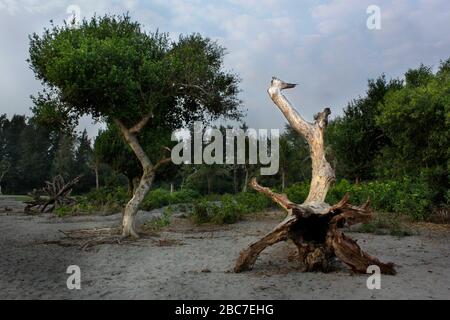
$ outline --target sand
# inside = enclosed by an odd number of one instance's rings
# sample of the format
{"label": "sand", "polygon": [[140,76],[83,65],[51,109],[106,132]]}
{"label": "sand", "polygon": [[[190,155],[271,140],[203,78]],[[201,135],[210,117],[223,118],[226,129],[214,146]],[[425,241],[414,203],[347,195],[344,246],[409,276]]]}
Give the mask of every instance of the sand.
{"label": "sand", "polygon": [[[0,213],[0,299],[450,299],[450,233],[447,227],[435,231],[424,231],[417,235],[402,238],[366,234],[350,233],[364,249],[382,260],[396,263],[398,272],[397,276],[381,276],[381,290],[368,290],[366,284],[368,275],[354,275],[342,264],[332,273],[300,273],[294,261],[288,261],[294,249],[289,243],[281,243],[263,252],[252,271],[239,274],[231,272],[239,251],[271,229],[282,217],[281,212],[268,212],[230,226],[193,226],[187,219],[175,218],[171,225],[156,236],[140,240],[132,244],[109,244],[96,246],[87,251],[44,242],[61,239],[62,233],[58,231],[119,226],[120,215],[57,218],[51,215],[30,216],[24,214],[21,204],[3,196],[0,200],[0,212],[6,208],[14,210]],[[66,285],[67,277],[66,270],[69,265],[78,265],[81,269],[81,290],[69,290]],[[151,217],[153,213],[141,214],[141,221]]]}

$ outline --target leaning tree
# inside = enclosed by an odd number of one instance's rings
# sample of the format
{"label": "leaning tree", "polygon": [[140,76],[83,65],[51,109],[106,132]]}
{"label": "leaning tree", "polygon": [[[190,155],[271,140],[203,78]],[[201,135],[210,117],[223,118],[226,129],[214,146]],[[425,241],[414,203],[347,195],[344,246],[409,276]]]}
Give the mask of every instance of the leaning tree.
{"label": "leaning tree", "polygon": [[[42,81],[47,91],[39,99],[34,99],[35,104],[34,111],[37,118],[46,119],[56,116],[60,123],[70,123],[84,115],[90,115],[95,119],[114,124],[139,161],[142,168],[142,175],[131,199],[124,209],[122,232],[123,237],[139,237],[133,223],[140,204],[151,187],[157,170],[171,159],[161,150],[154,153],[154,144],[149,152],[139,139],[149,126],[157,131],[173,131],[194,121],[211,120],[220,117],[239,118],[238,78],[233,74],[223,70],[224,49],[216,43],[199,35],[182,36],[176,41],[171,41],[166,34],[145,32],[139,23],[131,21],[130,16],[96,16],[77,25],[66,24],[46,29],[42,35],[34,34],[30,37],[29,62],[37,78]],[[159,141],[155,136],[155,144]]]}
{"label": "leaning tree", "polygon": [[270,189],[262,186],[254,178],[250,183],[253,188],[269,197],[287,211],[287,217],[270,232],[241,252],[235,266],[235,273],[251,269],[260,253],[266,248],[281,241],[292,240],[298,250],[298,259],[304,271],[329,270],[334,257],[338,258],[356,272],[366,272],[369,265],[378,265],[382,273],[389,274],[395,274],[394,264],[390,263],[384,263],[361,250],[357,243],[342,232],[340,228],[371,219],[369,202],[359,207],[348,204],[348,194],[338,203],[332,206],[325,202],[326,195],[335,178],[334,170],[328,162],[325,156],[324,141],[324,133],[331,110],[327,108],[315,116],[313,123],[308,122],[301,117],[282,93],[282,90],[295,87],[295,85],[286,83],[274,77],[268,92],[273,101],[281,111],[295,131],[305,138],[309,146],[312,164],[312,178],[309,193],[306,200],[301,204],[292,203],[285,194],[277,194]]}

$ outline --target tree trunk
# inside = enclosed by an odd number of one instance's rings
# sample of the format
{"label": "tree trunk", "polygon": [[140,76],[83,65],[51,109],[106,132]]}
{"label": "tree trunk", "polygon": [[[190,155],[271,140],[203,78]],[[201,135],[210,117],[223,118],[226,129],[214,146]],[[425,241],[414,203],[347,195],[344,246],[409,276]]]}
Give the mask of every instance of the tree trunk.
{"label": "tree trunk", "polygon": [[149,167],[141,177],[138,187],[134,190],[133,195],[131,199],[125,207],[123,217],[122,230],[122,234],[125,238],[130,236],[138,239],[138,234],[135,229],[134,221],[140,205],[144,199],[151,187],[154,177],[153,171]]}
{"label": "tree trunk", "polygon": [[132,183],[131,185],[132,187],[131,189],[133,195],[139,186],[141,182],[141,177],[135,177],[131,179]]}
{"label": "tree trunk", "polygon": [[243,193],[247,192],[247,188],[249,175],[249,171],[247,167],[245,167],[245,175],[243,188],[242,192],[245,192]]}
{"label": "tree trunk", "polygon": [[95,176],[96,186],[96,190],[99,190],[99,171],[98,164],[96,164],[94,168]]}
{"label": "tree trunk", "polygon": [[285,187],[285,169],[283,168],[281,168],[281,172],[282,184],[281,189],[282,187],[282,191],[284,191]]}
{"label": "tree trunk", "polygon": [[233,165],[233,180],[234,194],[237,194],[238,193],[238,189],[237,172],[237,166],[235,165]]}
{"label": "tree trunk", "polygon": [[122,237],[130,237],[137,238],[139,237],[134,225],[135,217],[141,204],[151,187],[156,171],[162,164],[170,161],[170,158],[163,159],[154,166],[139,143],[136,134],[140,132],[151,117],[146,115],[137,125],[130,129],[126,128],[120,120],[114,119],[116,124],[122,133],[126,142],[131,148],[142,165],[143,173],[141,178],[137,187],[133,192],[133,196],[127,204],[124,210],[122,226]]}
{"label": "tree trunk", "polygon": [[325,202],[326,195],[335,178],[334,171],[326,159],[324,144],[324,132],[330,112],[328,108],[316,115],[314,124],[307,122],[297,113],[281,92],[282,90],[295,87],[295,85],[286,83],[274,77],[268,92],[273,101],[282,112],[292,127],[305,138],[309,145],[312,162],[312,176],[309,195],[303,204],[296,204],[290,201],[286,195],[274,193],[271,189],[260,186],[254,178],[249,184],[257,191],[263,193],[287,211],[288,215],[277,227],[261,239],[257,241],[241,252],[234,269],[236,273],[251,269],[260,253],[266,248],[280,241],[291,240],[296,245],[298,253],[298,260],[304,271],[329,271],[335,256],[356,272],[365,273],[369,265],[378,265],[382,273],[395,274],[393,263],[384,263],[362,251],[355,241],[343,234],[338,228],[367,221],[372,217],[368,202],[360,207],[353,206],[348,203],[348,193],[337,205],[331,206]]}

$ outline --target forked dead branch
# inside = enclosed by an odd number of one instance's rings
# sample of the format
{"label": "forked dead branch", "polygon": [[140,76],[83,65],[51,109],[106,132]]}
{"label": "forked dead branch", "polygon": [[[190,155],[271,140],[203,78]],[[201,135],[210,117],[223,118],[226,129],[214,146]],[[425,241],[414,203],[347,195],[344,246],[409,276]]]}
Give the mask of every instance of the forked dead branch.
{"label": "forked dead branch", "polygon": [[304,271],[329,271],[335,256],[355,272],[365,273],[369,265],[377,265],[384,274],[396,274],[393,263],[384,263],[363,251],[354,240],[344,234],[340,228],[372,219],[369,202],[360,207],[349,204],[349,198],[348,194],[336,205],[331,206],[325,202],[326,195],[335,178],[334,170],[325,158],[324,133],[331,112],[328,107],[314,117],[314,123],[306,122],[295,110],[283,94],[281,90],[293,88],[297,85],[287,83],[274,77],[268,92],[271,98],[286,118],[293,129],[305,138],[309,145],[312,163],[312,178],[308,197],[303,204],[296,204],[289,200],[286,195],[275,193],[268,188],[259,185],[255,178],[249,184],[257,191],[264,194],[282,207],[288,213],[286,218],[270,232],[261,239],[253,243],[247,248],[241,252],[234,269],[235,273],[252,269],[260,253],[269,246],[281,241],[292,240],[298,250],[298,259]]}

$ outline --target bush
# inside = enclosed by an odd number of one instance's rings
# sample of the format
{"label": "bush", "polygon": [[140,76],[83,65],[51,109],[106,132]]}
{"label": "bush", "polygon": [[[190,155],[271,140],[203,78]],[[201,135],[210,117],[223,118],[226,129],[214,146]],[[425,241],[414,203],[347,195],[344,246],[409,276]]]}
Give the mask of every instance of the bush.
{"label": "bush", "polygon": [[262,194],[253,192],[244,192],[236,195],[234,197],[238,204],[246,207],[246,212],[253,213],[260,212],[266,209],[271,207],[274,203],[270,199]]}
{"label": "bush", "polygon": [[199,224],[207,223],[222,224],[232,224],[242,219],[244,215],[251,213],[262,211],[271,205],[271,201],[261,194],[251,193],[242,193],[235,195],[222,195],[219,201],[210,201],[211,197],[209,196],[194,204],[194,208],[191,217],[194,223]]}
{"label": "bush", "polygon": [[145,198],[141,206],[145,210],[151,210],[164,207],[172,204],[185,203],[191,203],[200,198],[199,193],[195,191],[187,189],[171,193],[167,189],[158,188],[160,189],[151,190]]}
{"label": "bush", "polygon": [[[344,179],[338,181],[335,185],[331,187],[327,195],[326,201],[331,204],[335,204],[341,200],[348,191],[350,195],[350,202],[356,205],[361,204],[370,199],[372,208],[381,211],[406,214],[416,219],[425,219],[431,212],[433,201],[435,194],[428,186],[428,184],[423,182],[420,179],[416,180],[406,177],[399,181],[390,180],[384,181],[373,181],[356,185]],[[309,183],[305,183],[293,184],[284,190],[290,200],[297,203],[302,203],[307,197],[309,190]]]}
{"label": "bush", "polygon": [[144,224],[144,230],[149,230],[157,232],[166,227],[170,225],[171,221],[171,217],[173,213],[173,211],[171,207],[170,206],[166,208],[165,209],[160,217],[156,219],[151,220],[148,222]]}
{"label": "bush", "polygon": [[211,222],[211,216],[213,215],[213,211],[215,210],[217,205],[210,202],[204,199],[203,199],[198,202],[194,204],[194,208],[192,214],[191,213],[191,218],[195,224],[200,224],[207,223]]}
{"label": "bush", "polygon": [[332,187],[327,197],[327,202],[331,204],[337,203],[344,196],[346,192],[349,192],[351,202],[355,204],[359,204],[363,203],[370,198],[372,208],[376,210],[406,214],[416,219],[423,219],[431,213],[432,200],[434,196],[433,192],[429,189],[427,184],[406,177],[401,181],[373,181],[356,185],[351,185],[348,181],[344,180],[339,181],[336,185]]}
{"label": "bush", "polygon": [[297,183],[285,188],[284,192],[292,202],[299,203],[303,203],[306,199],[308,195],[310,187],[310,183],[308,182],[305,182],[301,183]]}
{"label": "bush", "polygon": [[125,205],[130,199],[130,195],[127,190],[123,187],[109,188],[111,187],[105,187],[103,188],[99,188],[98,190],[94,190],[84,195],[81,199],[87,202],[92,205],[97,206],[108,205],[113,204],[121,206]]}
{"label": "bush", "polygon": [[401,217],[397,214],[389,213],[380,213],[375,215],[375,216],[370,222],[361,224],[361,225],[354,229],[356,232],[365,233],[370,233],[380,235],[384,235],[388,234],[392,236],[402,237],[409,236],[413,234],[411,230],[401,221]]}

